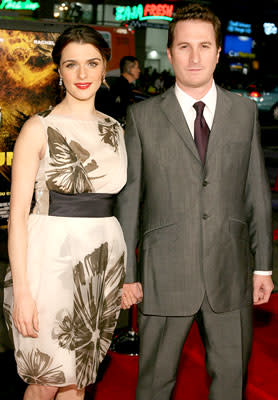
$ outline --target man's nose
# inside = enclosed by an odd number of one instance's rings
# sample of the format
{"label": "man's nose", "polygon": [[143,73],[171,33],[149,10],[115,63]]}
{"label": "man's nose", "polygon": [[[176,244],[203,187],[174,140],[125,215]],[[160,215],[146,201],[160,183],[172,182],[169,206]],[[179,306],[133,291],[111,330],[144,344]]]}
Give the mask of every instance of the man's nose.
{"label": "man's nose", "polygon": [[198,63],[200,59],[200,54],[199,49],[192,49],[191,55],[191,59],[194,63]]}

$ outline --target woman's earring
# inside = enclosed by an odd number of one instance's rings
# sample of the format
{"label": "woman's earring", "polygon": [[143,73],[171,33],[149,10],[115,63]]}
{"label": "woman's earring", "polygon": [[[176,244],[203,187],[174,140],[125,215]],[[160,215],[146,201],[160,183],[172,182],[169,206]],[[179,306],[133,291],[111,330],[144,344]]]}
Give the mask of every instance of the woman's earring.
{"label": "woman's earring", "polygon": [[59,86],[62,86],[63,84],[63,80],[61,76],[60,77],[59,82]]}
{"label": "woman's earring", "polygon": [[103,85],[107,88],[109,89],[109,86],[107,82],[106,81],[105,76],[102,81]]}

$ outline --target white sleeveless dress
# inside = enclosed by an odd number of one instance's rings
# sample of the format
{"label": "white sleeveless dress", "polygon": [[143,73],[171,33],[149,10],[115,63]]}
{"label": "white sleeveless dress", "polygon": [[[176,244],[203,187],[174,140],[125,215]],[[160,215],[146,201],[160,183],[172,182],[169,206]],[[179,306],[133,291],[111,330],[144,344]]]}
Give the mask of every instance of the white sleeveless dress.
{"label": "white sleeveless dress", "polygon": [[120,296],[125,274],[126,256],[126,247],[121,228],[116,217],[93,218],[49,216],[49,190],[65,194],[88,193],[118,193],[126,182],[127,161],[122,128],[117,121],[99,112],[94,121],[78,120],[56,115],[49,111],[39,115],[45,131],[47,142],[46,152],[40,163],[35,186],[36,202],[28,221],[27,273],[31,291],[37,305],[39,317],[39,333],[38,338],[23,337],[14,327],[11,316],[13,305],[11,271],[7,272],[5,283],[4,311],[8,327],[13,337],[18,373],[26,383],[56,386],[76,385],[82,388],[95,381],[99,365],[109,348],[120,310]]}

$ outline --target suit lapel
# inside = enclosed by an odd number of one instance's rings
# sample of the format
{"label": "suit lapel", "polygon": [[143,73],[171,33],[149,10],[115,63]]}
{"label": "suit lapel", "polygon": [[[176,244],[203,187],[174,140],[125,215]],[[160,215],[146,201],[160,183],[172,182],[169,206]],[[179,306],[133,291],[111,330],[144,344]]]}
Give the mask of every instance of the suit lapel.
{"label": "suit lapel", "polygon": [[181,138],[185,144],[196,158],[201,162],[198,151],[195,144],[192,136],[181,108],[174,92],[174,87],[168,90],[162,97],[161,104],[161,108],[164,113],[169,121],[174,127],[176,131]]}
{"label": "suit lapel", "polygon": [[219,142],[227,130],[227,122],[229,119],[229,112],[231,108],[232,103],[230,99],[227,94],[221,88],[217,86],[217,101],[214,119],[213,122],[209,138],[206,160],[208,160],[215,150],[219,143]]}
{"label": "suit lapel", "polygon": [[[197,160],[201,163],[200,157],[194,141],[181,108],[174,92],[174,86],[162,95],[161,108],[169,121],[174,127],[178,134]],[[217,86],[217,101],[214,119],[211,130],[209,139],[206,159],[208,160],[215,150],[224,134],[227,129],[227,122],[232,103],[227,93]]]}

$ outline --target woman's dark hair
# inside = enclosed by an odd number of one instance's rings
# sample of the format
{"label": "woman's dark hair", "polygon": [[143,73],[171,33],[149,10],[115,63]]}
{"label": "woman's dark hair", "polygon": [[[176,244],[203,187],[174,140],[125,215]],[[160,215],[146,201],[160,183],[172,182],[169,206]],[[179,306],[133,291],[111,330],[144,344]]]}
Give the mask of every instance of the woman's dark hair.
{"label": "woman's dark hair", "polygon": [[172,20],[169,25],[168,34],[168,40],[167,47],[170,49],[172,46],[174,39],[174,35],[176,24],[180,21],[199,20],[211,23],[214,29],[217,49],[222,46],[222,40],[221,23],[218,17],[208,8],[199,4],[190,4],[184,7],[177,10],[176,14]]}
{"label": "woman's dark hair", "polygon": [[58,37],[54,46],[52,53],[52,57],[55,64],[59,67],[61,58],[62,51],[69,43],[74,42],[84,44],[92,44],[100,53],[105,63],[109,62],[111,55],[111,50],[109,46],[101,34],[97,31],[91,27],[86,25],[77,25],[68,28]]}

